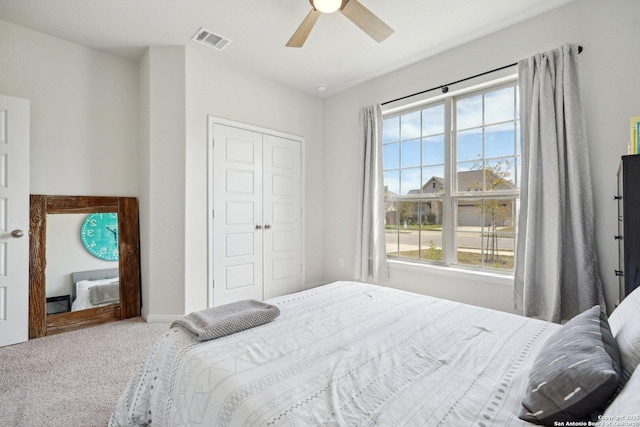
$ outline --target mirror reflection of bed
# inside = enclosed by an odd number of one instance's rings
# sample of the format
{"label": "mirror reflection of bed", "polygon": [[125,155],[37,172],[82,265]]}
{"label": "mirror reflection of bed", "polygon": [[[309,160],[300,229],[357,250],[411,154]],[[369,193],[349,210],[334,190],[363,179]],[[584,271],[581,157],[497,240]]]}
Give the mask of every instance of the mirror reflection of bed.
{"label": "mirror reflection of bed", "polygon": [[71,307],[71,311],[76,311],[99,307],[114,304],[119,304],[120,300],[119,295],[119,285],[118,268],[113,269],[97,270],[79,272],[75,272],[71,274],[73,285],[71,299],[72,303]]}

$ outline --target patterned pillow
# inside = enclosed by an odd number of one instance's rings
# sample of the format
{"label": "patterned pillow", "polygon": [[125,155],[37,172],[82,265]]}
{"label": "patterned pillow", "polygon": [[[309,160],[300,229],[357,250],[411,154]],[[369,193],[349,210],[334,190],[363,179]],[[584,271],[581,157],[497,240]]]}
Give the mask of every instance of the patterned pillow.
{"label": "patterned pillow", "polygon": [[619,354],[605,314],[601,312],[600,306],[595,306],[570,320],[546,342],[537,357],[529,377],[526,393],[522,401],[523,407],[519,415],[521,419],[553,427],[555,421],[562,422],[588,419],[592,413],[596,412],[610,399],[617,388],[620,374]]}
{"label": "patterned pillow", "polygon": [[621,381],[623,384],[627,382],[636,368],[640,363],[640,288],[637,288],[627,296],[612,313],[609,319],[611,330],[619,349],[621,358],[622,370]]}

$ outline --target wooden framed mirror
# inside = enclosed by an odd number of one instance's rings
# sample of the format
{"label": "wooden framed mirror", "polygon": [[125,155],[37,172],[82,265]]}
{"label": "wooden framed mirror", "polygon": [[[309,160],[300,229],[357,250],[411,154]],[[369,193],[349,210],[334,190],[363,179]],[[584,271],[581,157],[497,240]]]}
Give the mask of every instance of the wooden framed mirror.
{"label": "wooden framed mirror", "polygon": [[[140,316],[141,302],[138,206],[136,198],[126,197],[62,196],[39,195],[30,195],[30,217],[29,316],[29,338],[35,338],[123,319]],[[78,214],[117,213],[118,268],[119,278],[119,302],[108,305],[76,311],[66,312],[47,316],[46,277],[45,272],[47,261],[46,256],[47,214]]]}

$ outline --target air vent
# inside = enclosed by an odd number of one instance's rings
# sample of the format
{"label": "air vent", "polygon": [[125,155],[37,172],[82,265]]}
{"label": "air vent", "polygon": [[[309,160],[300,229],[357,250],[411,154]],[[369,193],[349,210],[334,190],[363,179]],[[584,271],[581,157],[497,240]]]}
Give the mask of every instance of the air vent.
{"label": "air vent", "polygon": [[231,42],[231,40],[215,34],[203,28],[201,28],[192,38],[192,40],[213,48],[220,51],[226,48]]}

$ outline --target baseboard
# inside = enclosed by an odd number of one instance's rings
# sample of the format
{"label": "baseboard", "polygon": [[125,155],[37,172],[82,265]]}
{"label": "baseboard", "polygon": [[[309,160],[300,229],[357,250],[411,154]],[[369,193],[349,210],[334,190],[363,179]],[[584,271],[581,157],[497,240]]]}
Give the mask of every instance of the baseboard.
{"label": "baseboard", "polygon": [[147,323],[170,323],[183,317],[185,316],[181,315],[169,315],[149,314],[145,316],[143,314],[143,317]]}

